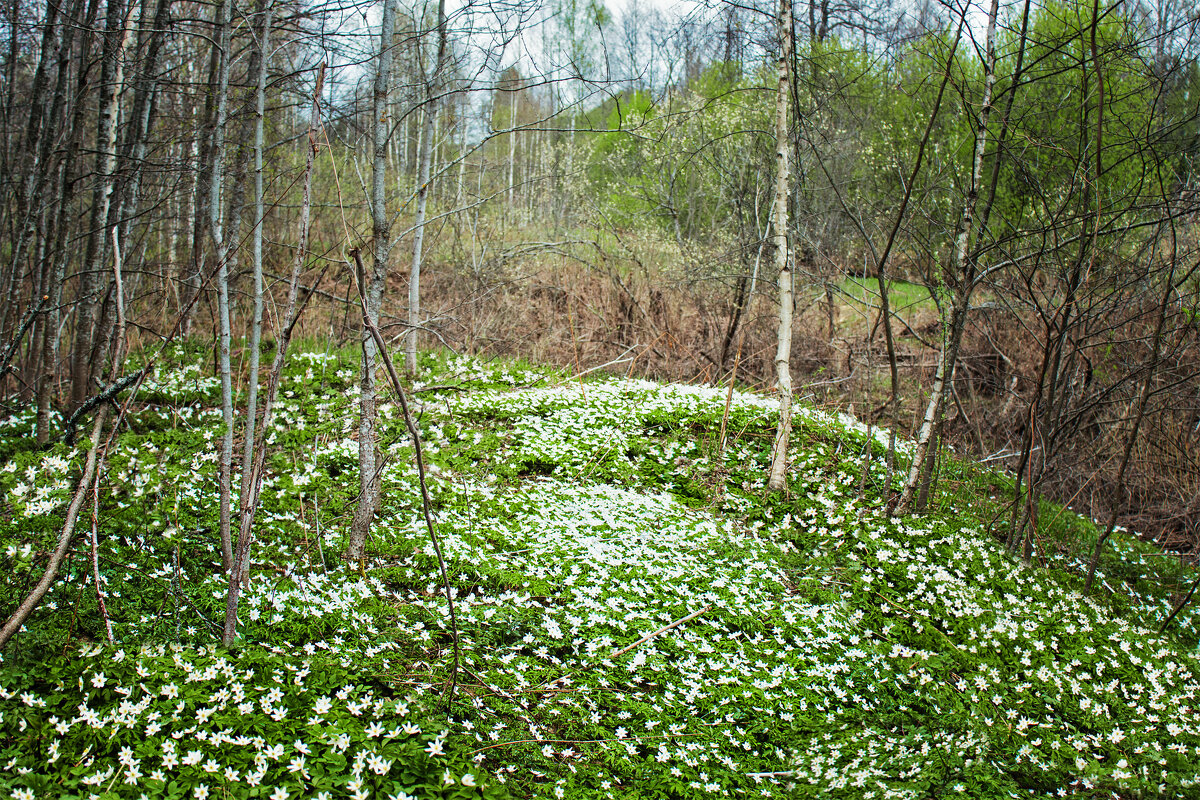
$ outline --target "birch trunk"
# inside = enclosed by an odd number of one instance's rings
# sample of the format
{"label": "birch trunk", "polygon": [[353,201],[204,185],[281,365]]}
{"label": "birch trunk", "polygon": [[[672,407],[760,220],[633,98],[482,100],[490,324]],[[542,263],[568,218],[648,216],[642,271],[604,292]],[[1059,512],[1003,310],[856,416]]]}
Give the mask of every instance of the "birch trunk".
{"label": "birch trunk", "polygon": [[[117,203],[111,214],[109,228],[116,233],[110,234],[116,259],[118,253],[129,253],[134,222],[137,217],[141,198],[141,183],[148,147],[149,135],[154,123],[159,87],[157,72],[163,43],[170,21],[170,0],[144,0],[139,11],[138,27],[143,31],[136,46],[136,68],[141,74],[134,82],[132,112],[124,124],[126,136],[122,145],[121,158],[124,163],[124,185],[118,193]],[[132,270],[124,282],[123,292],[126,297],[136,297],[143,270]],[[98,366],[107,362],[113,337],[105,336],[98,347],[94,347],[94,361]],[[110,330],[114,323],[112,306],[107,306],[99,327],[100,332]],[[119,365],[114,365],[112,372],[114,378],[119,372]]]}
{"label": "birch trunk", "polygon": [[247,496],[254,451],[260,364],[260,350],[263,309],[263,228],[264,206],[263,156],[268,53],[273,7],[268,1],[262,11],[262,25],[259,37],[253,149],[253,204],[252,257],[253,308],[249,340],[249,366],[241,473],[240,498]]}
{"label": "birch trunk", "polygon": [[[186,254],[177,271],[179,298],[178,312],[183,316],[181,323],[181,334],[186,337],[190,334],[192,318],[191,307],[202,283],[202,242],[201,237],[203,213],[197,207],[202,195],[201,175],[203,159],[207,158],[207,145],[202,147],[198,109],[191,108],[189,126],[193,132],[188,143],[188,162],[196,167],[188,171],[187,186],[185,190],[185,212],[180,224],[184,229]],[[189,78],[194,69],[190,63],[188,68]]]}
{"label": "birch trunk", "polygon": [[[186,296],[183,308],[185,315],[182,326],[184,336],[190,332],[199,293],[205,282],[205,227],[207,223],[209,205],[208,194],[211,184],[213,164],[213,139],[211,132],[216,112],[216,99],[220,68],[220,49],[215,42],[211,48],[207,68],[207,80],[203,111],[196,115],[195,124],[196,156],[195,191],[191,236],[192,253],[188,276],[183,286]],[[192,72],[192,66],[189,62],[188,69]]]}
{"label": "birch trunk", "polygon": [[382,295],[388,272],[388,259],[391,247],[389,222],[386,205],[386,182],[387,150],[390,128],[388,118],[389,79],[392,71],[395,6],[393,0],[384,0],[379,51],[373,91],[373,142],[374,146],[371,191],[371,206],[373,237],[373,262],[369,283],[366,275],[358,274],[357,281],[367,283],[366,298],[366,319],[360,329],[363,354],[360,388],[359,455],[360,494],[353,518],[346,553],[347,560],[361,565],[364,555],[365,542],[379,505],[380,485],[376,461],[376,383],[377,353],[376,344],[370,332],[370,324],[377,324],[382,302]]}
{"label": "birch trunk", "polygon": [[231,571],[233,559],[231,529],[231,481],[233,438],[232,378],[230,360],[231,332],[227,251],[223,228],[222,197],[230,63],[232,0],[223,0],[217,11],[215,47],[219,50],[214,122],[212,136],[212,156],[208,200],[209,229],[217,265],[218,313],[219,321],[219,370],[221,385],[223,432],[220,453],[220,534],[223,570]]}
{"label": "birch trunk", "polygon": [[[467,138],[466,126],[463,121],[466,115],[460,110],[459,116],[460,138],[457,155],[458,161],[454,200],[454,207],[457,211],[461,211],[465,205],[464,185],[467,156],[469,145]],[[459,214],[455,213],[456,227]]]}
{"label": "birch trunk", "polygon": [[[248,585],[250,548],[252,543],[252,530],[261,492],[265,463],[267,435],[273,421],[273,412],[291,335],[303,305],[299,298],[299,283],[308,252],[313,175],[320,125],[320,99],[325,71],[324,62],[319,69],[313,97],[308,137],[300,220],[299,240],[291,271],[284,322],[278,334],[276,353],[268,376],[261,421],[257,428],[249,428],[246,434],[256,438],[249,480],[245,482],[239,508],[239,533],[233,566],[228,576],[225,618],[222,637],[223,645],[230,646],[236,638],[238,605],[242,585]],[[262,46],[265,52],[267,38],[264,33]],[[270,28],[269,18],[263,30]]]}
{"label": "birch trunk", "polygon": [[788,199],[790,179],[788,155],[789,82],[791,0],[780,0],[777,23],[780,42],[776,104],[776,151],[777,173],[774,201],[773,220],[775,252],[774,260],[777,272],[780,301],[775,363],[780,405],[780,415],[773,447],[768,486],[773,492],[785,488],[789,441],[792,424],[792,385],[790,369],[793,305],[793,276],[789,260],[788,237]]}
{"label": "birch trunk", "polygon": [[517,117],[516,112],[517,92],[515,88],[509,95],[509,126],[508,141],[509,147],[507,171],[507,207],[510,211],[515,205],[515,168],[517,145],[516,121]]}
{"label": "birch trunk", "polygon": [[424,112],[419,169],[417,204],[414,225],[413,259],[410,274],[408,304],[408,330],[406,338],[406,371],[415,376],[417,368],[416,360],[418,333],[420,325],[420,276],[422,266],[426,210],[430,191],[434,130],[439,107],[438,94],[447,51],[447,37],[445,13],[445,0],[439,0],[437,16],[437,54],[433,72],[426,81],[426,102]]}
{"label": "birch trunk", "polygon": [[985,50],[985,75],[982,100],[978,118],[970,184],[963,208],[955,249],[953,272],[955,279],[955,294],[949,319],[945,327],[946,335],[940,354],[935,379],[919,431],[911,465],[895,512],[901,514],[910,512],[919,486],[926,459],[932,457],[930,447],[952,385],[959,347],[975,282],[974,258],[969,257],[969,246],[982,176],[983,162],[986,149],[989,118],[991,113],[996,61],[995,36],[999,2],[992,0],[988,16]]}
{"label": "birch trunk", "polygon": [[[41,369],[37,381],[37,404],[35,436],[40,445],[48,442],[52,401],[58,374],[62,288],[65,276],[67,245],[70,235],[69,214],[62,214],[56,227],[54,239],[48,248],[46,257],[50,265],[48,277],[40,292],[47,298],[45,315],[40,329],[41,339],[40,344]],[[56,207],[65,209],[70,207],[75,188],[75,163],[79,151],[84,124],[83,110],[85,104],[76,102],[70,126],[66,131],[67,140],[56,177]],[[60,112],[65,119],[69,102],[66,96],[70,61],[75,45],[84,36],[77,30],[69,34],[63,31],[64,41],[58,50],[59,64],[50,124],[52,125]],[[76,96],[83,96],[87,81],[87,70],[82,70],[78,78]],[[77,2],[68,20],[73,25],[78,24],[83,4]],[[46,137],[45,150],[38,161],[48,168],[49,137]],[[85,25],[93,21],[87,17]]]}
{"label": "birch trunk", "polygon": [[96,139],[96,168],[98,180],[94,189],[84,269],[80,284],[72,367],[72,406],[79,407],[89,394],[93,367],[92,359],[97,327],[98,297],[108,251],[108,237],[106,233],[115,179],[119,75],[121,58],[126,32],[126,16],[123,0],[112,0],[106,10],[104,42],[101,65],[101,91]]}
{"label": "birch trunk", "polygon": [[[12,254],[5,279],[4,307],[0,310],[0,335],[7,334],[9,309],[15,309],[21,286],[21,274],[26,252],[37,230],[41,204],[35,202],[46,172],[44,162],[54,136],[54,130],[46,130],[43,121],[54,116],[50,110],[53,102],[46,94],[53,63],[58,63],[57,84],[65,80],[64,47],[69,50],[70,32],[74,18],[59,24],[60,4],[47,4],[38,61],[28,95],[24,99],[29,109],[22,149],[17,155],[17,173],[24,173],[20,185],[12,187],[17,201],[12,215],[19,229],[11,248]],[[18,30],[15,21],[11,29],[12,53],[15,53]],[[2,181],[13,182],[15,174],[6,169]],[[17,93],[10,90],[7,102],[10,106]],[[10,72],[17,66],[14,60],[6,66]],[[14,6],[12,19],[17,20],[17,10]]]}

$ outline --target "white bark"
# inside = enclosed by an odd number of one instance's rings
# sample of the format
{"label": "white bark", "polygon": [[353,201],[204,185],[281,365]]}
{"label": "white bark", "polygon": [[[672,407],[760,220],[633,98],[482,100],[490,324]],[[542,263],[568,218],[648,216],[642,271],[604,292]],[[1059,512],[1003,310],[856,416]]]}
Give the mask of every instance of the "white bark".
{"label": "white bark", "polygon": [[772,452],[768,485],[771,490],[777,491],[785,488],[789,441],[792,424],[792,385],[790,369],[793,305],[793,276],[789,260],[787,199],[789,194],[790,178],[788,159],[788,140],[791,0],[780,0],[777,23],[780,40],[780,55],[778,63],[778,84],[776,102],[776,150],[777,172],[774,202],[773,219],[775,252],[774,261],[777,272],[780,302],[775,363],[780,406],[780,415]]}
{"label": "white bark", "polygon": [[467,138],[466,126],[463,121],[466,108],[460,110],[459,118],[460,138],[459,145],[457,149],[458,166],[454,198],[454,207],[461,210],[465,204],[464,187],[465,171],[469,144]]}
{"label": "white bark", "polygon": [[300,218],[299,240],[291,272],[286,310],[278,333],[275,357],[268,377],[261,423],[247,433],[258,436],[245,492],[240,499],[239,516],[239,533],[233,568],[230,572],[227,589],[225,621],[222,640],[227,647],[236,639],[237,618],[240,592],[243,585],[248,585],[250,547],[252,542],[251,534],[261,491],[266,451],[266,433],[272,424],[273,412],[291,335],[302,306],[299,300],[299,283],[308,251],[313,174],[320,124],[320,97],[326,67],[322,64],[318,73],[312,104]]}
{"label": "white bark", "polygon": [[216,105],[212,147],[212,167],[209,190],[209,210],[210,233],[218,266],[217,279],[219,331],[219,370],[221,385],[223,432],[220,453],[220,534],[223,568],[227,571],[231,568],[233,559],[231,529],[231,482],[233,438],[232,378],[230,360],[231,336],[227,255],[227,249],[223,234],[223,212],[222,196],[225,137],[228,107],[229,59],[231,40],[232,0],[223,0],[218,10],[216,46],[219,52]]}
{"label": "white bark", "polygon": [[418,334],[420,323],[420,276],[422,267],[426,211],[430,191],[433,154],[434,129],[439,107],[438,95],[447,52],[447,30],[445,14],[445,0],[439,0],[437,18],[437,55],[433,71],[426,82],[426,96],[418,169],[419,169],[417,203],[414,225],[413,259],[410,274],[408,298],[408,330],[406,338],[406,370],[412,376],[417,370],[416,358]]}
{"label": "white bark", "polygon": [[388,103],[389,80],[392,71],[395,4],[392,0],[385,0],[381,23],[380,51],[377,61],[373,93],[373,142],[374,146],[371,191],[371,208],[373,228],[373,260],[371,276],[358,275],[358,281],[367,282],[366,297],[366,318],[361,331],[363,355],[360,386],[359,455],[360,494],[352,522],[346,557],[348,561],[361,563],[364,554],[365,542],[379,504],[380,488],[375,456],[376,440],[376,388],[377,348],[369,327],[377,324],[388,271],[388,259],[391,247],[389,222],[386,206],[387,153],[389,136]]}
{"label": "white bark", "polygon": [[926,459],[931,458],[930,446],[952,384],[960,344],[975,280],[974,267],[968,255],[982,173],[995,77],[996,56],[995,35],[999,4],[998,0],[992,0],[988,17],[985,51],[985,78],[974,147],[971,178],[961,217],[955,248],[953,273],[956,277],[955,294],[945,329],[944,343],[940,353],[934,382],[919,431],[911,465],[895,512],[900,514],[910,511],[919,486]]}
{"label": "white bark", "polygon": [[98,178],[94,191],[87,248],[88,268],[81,276],[72,371],[73,406],[82,405],[92,387],[93,355],[96,340],[101,334],[97,329],[98,300],[107,252],[107,230],[115,185],[117,158],[116,146],[123,56],[127,38],[129,16],[122,3],[113,1],[106,10],[105,32],[101,71],[101,94],[96,141],[96,167]]}
{"label": "white bark", "polygon": [[255,107],[253,154],[254,204],[252,238],[253,313],[249,341],[249,367],[241,474],[241,497],[246,498],[254,450],[260,365],[260,349],[263,311],[263,238],[264,199],[263,162],[266,86],[267,82],[267,63],[273,8],[268,1],[262,12],[262,25],[259,37],[259,52]]}
{"label": "white bark", "polygon": [[[188,148],[187,163],[194,166],[189,169],[184,198],[185,206],[182,219],[177,223],[184,228],[185,244],[185,253],[176,271],[180,297],[178,305],[178,313],[184,314],[184,310],[198,291],[201,277],[193,271],[193,266],[196,262],[196,249],[199,245],[195,238],[195,222],[197,215],[196,202],[199,190],[199,171],[195,166],[199,161],[200,153],[199,132],[191,136]],[[181,334],[186,337],[190,332],[192,314],[184,315]],[[196,110],[192,108],[190,126],[196,131]]]}
{"label": "white bark", "polygon": [[517,91],[514,87],[509,96],[509,125],[510,131],[508,135],[509,150],[507,182],[508,186],[507,197],[507,206],[511,209],[514,205],[515,181],[515,168],[517,141],[516,129],[517,125],[516,105],[517,101]]}

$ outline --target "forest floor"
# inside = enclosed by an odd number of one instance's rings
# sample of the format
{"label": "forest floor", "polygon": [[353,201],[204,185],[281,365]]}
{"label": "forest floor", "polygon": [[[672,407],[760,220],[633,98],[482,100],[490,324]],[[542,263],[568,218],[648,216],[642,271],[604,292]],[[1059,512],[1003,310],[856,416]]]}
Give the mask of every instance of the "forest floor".
{"label": "forest floor", "polygon": [[[218,648],[225,593],[217,534],[218,387],[197,353],[178,346],[155,370],[107,458],[95,530],[101,583],[115,643],[108,645],[92,575],[90,506],[65,573],[0,662],[0,796],[16,798],[593,797],[1197,797],[1200,789],[1200,614],[1186,609],[1163,636],[1155,633],[1194,572],[1131,536],[1115,535],[1100,566],[1099,593],[1084,597],[1080,574],[1096,525],[1063,509],[1047,507],[1034,564],[1009,555],[997,537],[1008,477],[944,456],[932,507],[923,515],[896,519],[885,512],[887,433],[845,417],[799,408],[787,493],[766,492],[766,468],[777,412],[771,397],[717,387],[669,385],[448,356],[426,358],[416,392],[437,528],[453,588],[461,661],[453,688],[452,628],[435,555],[423,523],[411,443],[397,406],[382,406],[383,500],[362,573],[340,559],[357,490],[356,353],[297,353],[283,386],[236,648]],[[0,421],[0,610],[6,616],[31,586],[81,470],[83,447],[33,448],[29,412]]]}

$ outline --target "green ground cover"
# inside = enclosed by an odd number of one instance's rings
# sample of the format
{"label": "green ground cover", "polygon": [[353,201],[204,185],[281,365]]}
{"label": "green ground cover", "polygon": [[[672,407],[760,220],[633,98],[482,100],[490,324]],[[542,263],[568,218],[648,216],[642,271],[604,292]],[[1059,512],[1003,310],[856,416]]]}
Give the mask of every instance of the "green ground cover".
{"label": "green ground cover", "polygon": [[[1164,638],[1154,633],[1189,571],[1129,537],[1119,536],[1100,567],[1104,594],[1081,596],[1078,557],[1096,526],[1064,511],[1048,532],[1074,547],[1048,548],[1044,567],[1010,557],[987,529],[1006,478],[951,461],[932,512],[895,519],[884,510],[886,432],[816,410],[801,410],[788,492],[769,495],[764,482],[776,410],[768,396],[734,393],[724,448],[718,443],[726,390],[604,378],[581,382],[527,365],[491,365],[456,356],[424,363],[423,384],[446,387],[417,394],[436,517],[454,590],[463,661],[450,702],[451,634],[434,553],[423,527],[411,445],[397,407],[383,406],[384,500],[362,575],[339,560],[357,489],[354,353],[296,355],[283,388],[237,648],[217,648],[224,598],[216,530],[216,382],[182,349],[154,375],[107,460],[97,526],[101,579],[116,643],[104,644],[88,547],[78,546],[58,584],[0,662],[0,796],[86,798],[723,797],[1194,797],[1200,794],[1200,617],[1186,610]],[[33,449],[28,413],[0,421],[0,590],[5,616],[31,584],[81,468],[82,448]],[[687,617],[687,621],[639,644],[641,638]]]}

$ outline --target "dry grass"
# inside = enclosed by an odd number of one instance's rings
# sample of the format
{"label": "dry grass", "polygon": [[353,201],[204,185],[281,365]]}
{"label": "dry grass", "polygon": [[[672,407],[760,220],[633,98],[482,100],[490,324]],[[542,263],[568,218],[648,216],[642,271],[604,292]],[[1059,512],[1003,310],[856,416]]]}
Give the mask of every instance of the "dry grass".
{"label": "dry grass", "polygon": [[[421,334],[423,347],[442,346],[486,357],[521,358],[582,371],[600,367],[610,373],[681,382],[726,383],[735,372],[737,383],[769,391],[774,384],[776,289],[764,257],[755,294],[741,301],[754,255],[719,248],[682,250],[658,234],[608,230],[570,237],[552,232],[481,225],[477,239],[447,227],[438,236],[421,286],[427,330]],[[834,285],[832,315],[823,283],[800,272],[791,366],[798,393],[811,402],[841,408],[911,434],[918,425],[932,379],[940,330],[933,304],[918,286],[900,284],[894,299],[908,309],[904,325],[897,326],[901,395],[898,408],[886,407],[889,390],[887,361],[871,282],[844,278]],[[1127,481],[1129,495],[1120,522],[1178,550],[1200,549],[1200,355],[1196,324],[1182,316],[1172,321],[1171,348],[1139,435]],[[993,302],[973,314],[963,344],[955,397],[947,413],[947,438],[960,452],[983,457],[1020,447],[1041,357],[1033,322]],[[1146,356],[1144,344],[1127,344],[1153,327],[1153,302],[1126,308],[1106,347],[1092,347],[1086,385],[1073,403],[1095,405],[1062,438],[1044,488],[1048,496],[1103,520],[1113,499],[1128,410],[1138,382],[1127,377]],[[334,267],[327,272],[296,335],[341,344],[357,339],[357,310],[349,303],[348,271]],[[400,340],[408,276],[396,268],[385,302],[384,335]],[[396,263],[404,263],[404,246],[394,250]]]}

